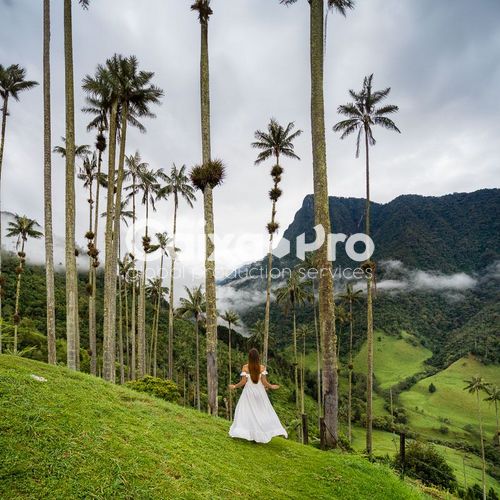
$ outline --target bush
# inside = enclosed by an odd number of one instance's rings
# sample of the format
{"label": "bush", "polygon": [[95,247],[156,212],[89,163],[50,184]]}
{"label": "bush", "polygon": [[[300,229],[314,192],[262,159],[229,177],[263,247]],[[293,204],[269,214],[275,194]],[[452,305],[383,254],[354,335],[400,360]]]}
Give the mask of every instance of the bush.
{"label": "bush", "polygon": [[448,434],[449,434],[449,429],[446,425],[442,425],[439,430],[440,433],[445,435]]}
{"label": "bush", "polygon": [[124,385],[136,391],[146,393],[169,402],[178,402],[180,399],[180,394],[177,386],[173,381],[154,377],[147,375],[141,379],[128,382]]}
{"label": "bush", "polygon": [[437,389],[436,390],[436,386],[432,383],[431,383],[428,388],[429,393],[435,393]]}
{"label": "bush", "polygon": [[[457,482],[452,469],[448,464],[442,455],[440,455],[432,445],[424,444],[416,441],[408,444],[406,449],[405,472],[410,476],[420,480],[427,485],[432,485],[453,491],[457,486]],[[398,454],[395,459],[395,464],[397,468],[402,469],[401,456]]]}

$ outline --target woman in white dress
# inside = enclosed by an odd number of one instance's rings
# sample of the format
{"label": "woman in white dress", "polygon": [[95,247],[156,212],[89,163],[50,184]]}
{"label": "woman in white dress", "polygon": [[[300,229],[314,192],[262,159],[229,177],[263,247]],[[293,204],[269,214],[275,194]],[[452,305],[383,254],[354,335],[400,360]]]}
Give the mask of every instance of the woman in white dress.
{"label": "woman in white dress", "polygon": [[242,370],[240,383],[228,386],[232,390],[243,387],[242,393],[235,410],[234,419],[228,434],[234,438],[240,438],[261,443],[267,443],[275,436],[281,435],[288,436],[279,419],[267,395],[266,389],[278,389],[280,385],[270,384],[267,380],[267,374],[266,367],[260,364],[259,353],[256,348],[249,351],[249,360]]}

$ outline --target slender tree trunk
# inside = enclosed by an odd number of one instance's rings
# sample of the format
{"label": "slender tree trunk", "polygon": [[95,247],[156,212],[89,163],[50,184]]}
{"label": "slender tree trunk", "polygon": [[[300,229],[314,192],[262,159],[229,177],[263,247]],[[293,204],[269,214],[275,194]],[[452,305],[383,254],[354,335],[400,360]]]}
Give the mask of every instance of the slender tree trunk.
{"label": "slender tree trunk", "polygon": [[[92,258],[92,265],[90,274],[91,286],[92,286],[91,293],[89,300],[89,344],[91,353],[90,358],[90,371],[92,375],[96,375],[97,371],[97,339],[96,341],[97,333],[96,309],[97,291],[97,271]],[[93,243],[96,249],[98,244],[98,231],[99,211],[100,189],[100,178],[102,167],[102,151],[99,150],[98,157],[98,166],[96,188],[95,208],[94,217],[93,229],[91,229],[94,235]]]}
{"label": "slender tree trunk", "polygon": [[5,139],[6,125],[6,120],[8,112],[8,93],[3,100],[1,133],[0,144],[0,355],[2,352],[2,338],[3,326],[2,303],[2,296],[5,289],[4,286],[4,280],[2,276],[2,207],[1,202],[2,198],[1,194],[2,182],[2,169]]}
{"label": "slender tree trunk", "polygon": [[[51,103],[50,80],[50,0],[44,0],[43,8],[44,10],[43,33],[43,74],[44,116],[44,218],[46,282],[47,345],[48,349],[48,364],[56,364],[55,302],[54,268],[53,245],[52,214],[52,180],[51,157]],[[1,330],[0,332],[0,353],[1,351]],[[0,235],[1,233],[1,222],[0,224]]]}
{"label": "slender tree trunk", "polygon": [[486,500],[487,496],[486,495],[486,467],[485,450],[484,446],[483,427],[481,410],[480,403],[479,390],[476,390],[477,402],[480,431],[481,448],[482,468],[482,480],[483,500]]}
{"label": "slender tree trunk", "polygon": [[123,299],[122,295],[123,291],[122,286],[122,280],[119,276],[118,281],[119,314],[119,354],[120,376],[120,384],[124,385],[125,381],[124,353],[123,338]]}
{"label": "slender tree trunk", "polygon": [[[228,385],[230,385],[232,381],[232,337],[231,324],[229,321],[228,326],[229,333],[228,331],[228,365],[229,373],[228,378],[229,380]],[[229,420],[232,421],[232,394],[229,390],[228,406],[229,404]]]}
{"label": "slender tree trunk", "polygon": [[66,119],[66,162],[65,175],[66,179],[65,208],[66,215],[65,252],[66,278],[66,325],[67,347],[67,362],[68,368],[76,370],[79,363],[78,324],[78,290],[75,248],[75,142],[74,119],[74,87],[73,64],[72,27],[72,0],[64,0],[64,47],[65,69],[65,97]]}
{"label": "slender tree trunk", "polygon": [[130,381],[130,352],[129,325],[128,292],[128,287],[125,275],[123,283],[124,294],[125,320],[125,324],[126,346],[125,348],[126,352],[126,360],[127,368],[126,379]]}
{"label": "slender tree trunk", "polygon": [[[125,149],[126,145],[127,133],[128,103],[123,101],[121,113],[120,143],[118,167],[115,198],[114,200],[113,235],[111,251],[112,251],[112,257],[109,269],[109,280],[110,290],[108,295],[110,320],[108,324],[109,332],[109,350],[108,361],[112,361],[112,365],[108,366],[107,375],[111,378],[106,378],[106,369],[105,372],[105,379],[110,381],[115,382],[116,372],[115,368],[116,352],[116,313],[117,303],[116,299],[117,291],[117,272],[121,233],[120,229],[121,225],[121,203],[124,175]],[[123,353],[122,349],[120,356],[122,359]]]}
{"label": "slender tree trunk", "polygon": [[[270,304],[271,296],[272,274],[271,274],[273,258],[272,250],[274,233],[274,231],[269,234],[268,267],[266,286],[266,301],[265,308],[264,331],[263,354],[263,364],[267,366],[269,341],[270,319]],[[273,226],[275,222],[276,212],[276,201],[272,200],[272,208],[271,225]],[[276,154],[276,160],[278,166],[279,164],[279,154]],[[276,181],[273,186],[277,188],[278,184]]]}
{"label": "slender tree trunk", "polygon": [[[208,413],[216,416],[218,411],[217,403],[218,387],[217,362],[217,320],[215,275],[214,244],[213,240],[214,230],[213,207],[213,196],[212,187],[207,185],[204,191],[205,244],[206,306],[206,338],[207,360],[208,402]],[[200,87],[202,146],[202,153],[203,165],[207,165],[211,160],[210,139],[210,112],[209,79],[208,32],[208,21],[202,21],[201,26]]]}
{"label": "slender tree trunk", "polygon": [[136,302],[136,279],[137,279],[135,263],[135,230],[136,208],[135,196],[136,184],[136,179],[135,174],[132,174],[133,181],[132,188],[133,218],[133,230],[132,241],[133,245],[132,247],[134,253],[132,257],[132,290],[131,313],[131,326],[130,330],[131,352],[131,359],[130,376],[132,380],[136,380]]}
{"label": "slender tree trunk", "polygon": [[349,301],[350,326],[349,345],[349,355],[348,378],[348,439],[350,444],[352,441],[352,422],[351,424],[352,416],[352,382],[353,360],[352,354],[353,344],[353,319],[352,302],[352,298],[350,298]]}
{"label": "slender tree trunk", "polygon": [[293,345],[294,367],[294,372],[295,394],[296,409],[297,415],[299,412],[299,394],[298,371],[298,366],[297,347],[297,343],[296,320],[296,316],[295,303],[292,304],[293,322]]}
{"label": "slender tree trunk", "polygon": [[[19,259],[19,267],[16,282],[16,293],[15,304],[14,327],[14,339],[13,352],[17,354],[18,336],[18,327],[20,319],[19,312],[19,306],[21,283],[21,279],[24,268],[22,258],[21,256]],[[25,242],[23,238],[21,249],[21,254],[24,255]]]}
{"label": "slender tree trunk", "polygon": [[[144,252],[143,273],[141,277],[141,281],[139,291],[138,318],[138,377],[141,378],[145,376],[147,367],[146,360],[147,347],[146,344],[145,317],[145,290],[147,267],[147,253],[145,249]],[[146,220],[145,237],[148,238],[148,228],[149,206],[148,194],[146,194]]]}
{"label": "slender tree trunk", "polygon": [[[325,136],[323,75],[324,59],[324,31],[323,27],[324,15],[324,0],[310,0],[310,52],[311,74],[311,118],[314,194],[315,224],[322,226],[327,235],[331,232],[329,212],[328,183],[326,155],[326,140]],[[338,380],[336,350],[335,315],[333,296],[333,275],[331,265],[328,259],[327,246],[325,242],[317,251],[317,257],[319,266],[319,313],[320,335],[322,342],[323,366],[323,386],[324,420],[326,428],[325,446],[332,447],[337,446],[338,436]]]}
{"label": "slender tree trunk", "polygon": [[168,376],[171,380],[173,372],[173,349],[174,327],[174,281],[175,259],[175,248],[176,232],[177,218],[178,200],[177,193],[174,193],[174,203],[173,226],[173,251],[171,257],[170,283],[169,298],[169,312],[168,325],[169,329],[168,334]]}
{"label": "slender tree trunk", "polygon": [[114,381],[115,363],[115,354],[113,349],[115,321],[113,316],[112,305],[113,300],[116,300],[115,294],[111,295],[114,289],[113,280],[116,287],[116,267],[113,260],[114,255],[113,242],[114,217],[115,213],[114,200],[116,145],[117,119],[118,102],[114,101],[112,107],[110,121],[110,125],[108,157],[108,182],[106,216],[105,244],[104,286],[103,315],[103,375],[106,381]]}
{"label": "slender tree trunk", "polygon": [[499,417],[498,406],[498,402],[499,401],[495,400],[495,405],[496,425],[496,437],[495,441],[497,445],[500,445],[500,428]]}
{"label": "slender tree trunk", "polygon": [[158,293],[158,298],[156,316],[156,320],[154,340],[153,368],[153,376],[157,377],[156,376],[157,372],[157,356],[158,344],[159,328],[159,324],[161,304],[162,292],[163,270],[164,256],[162,251],[160,262],[160,277],[159,275],[160,283],[160,289]]}
{"label": "slender tree trunk", "polygon": [[[372,438],[373,416],[373,371],[374,363],[373,340],[373,318],[372,295],[372,276],[368,274],[367,279],[367,364],[367,413],[366,423],[367,427],[366,438],[366,453],[371,456],[372,452]],[[366,165],[366,217],[365,221],[366,225],[365,231],[367,235],[370,235],[370,199],[369,176],[369,152],[368,135],[365,127],[365,143]]]}
{"label": "slender tree trunk", "polygon": [[322,427],[321,426],[320,421],[323,415],[322,402],[321,377],[321,341],[319,333],[318,323],[317,319],[316,302],[315,296],[314,285],[313,286],[313,300],[314,324],[316,343],[317,370],[317,394],[318,416],[318,428]]}
{"label": "slender tree trunk", "polygon": [[195,325],[196,347],[196,403],[198,411],[201,411],[200,384],[200,363],[199,340],[199,322],[197,317],[195,320]]}

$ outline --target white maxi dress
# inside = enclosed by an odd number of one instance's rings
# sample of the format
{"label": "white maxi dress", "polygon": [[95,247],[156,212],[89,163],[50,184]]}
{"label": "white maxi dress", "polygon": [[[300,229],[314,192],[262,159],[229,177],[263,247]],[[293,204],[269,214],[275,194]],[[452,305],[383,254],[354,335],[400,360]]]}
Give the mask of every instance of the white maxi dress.
{"label": "white maxi dress", "polygon": [[270,401],[261,379],[262,375],[267,375],[267,371],[264,370],[259,376],[258,382],[254,383],[251,378],[249,373],[244,371],[239,375],[245,376],[247,380],[235,410],[234,419],[229,431],[229,435],[233,438],[240,438],[261,443],[268,443],[273,437],[281,435],[288,437],[286,430],[282,426],[278,417]]}

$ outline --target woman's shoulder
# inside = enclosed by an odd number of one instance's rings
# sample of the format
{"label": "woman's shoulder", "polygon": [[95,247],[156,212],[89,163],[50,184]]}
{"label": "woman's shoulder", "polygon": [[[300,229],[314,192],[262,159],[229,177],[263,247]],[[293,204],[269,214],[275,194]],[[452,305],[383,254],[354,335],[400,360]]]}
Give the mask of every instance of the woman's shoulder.
{"label": "woman's shoulder", "polygon": [[248,371],[248,364],[245,364],[244,366],[243,364],[242,371]]}

